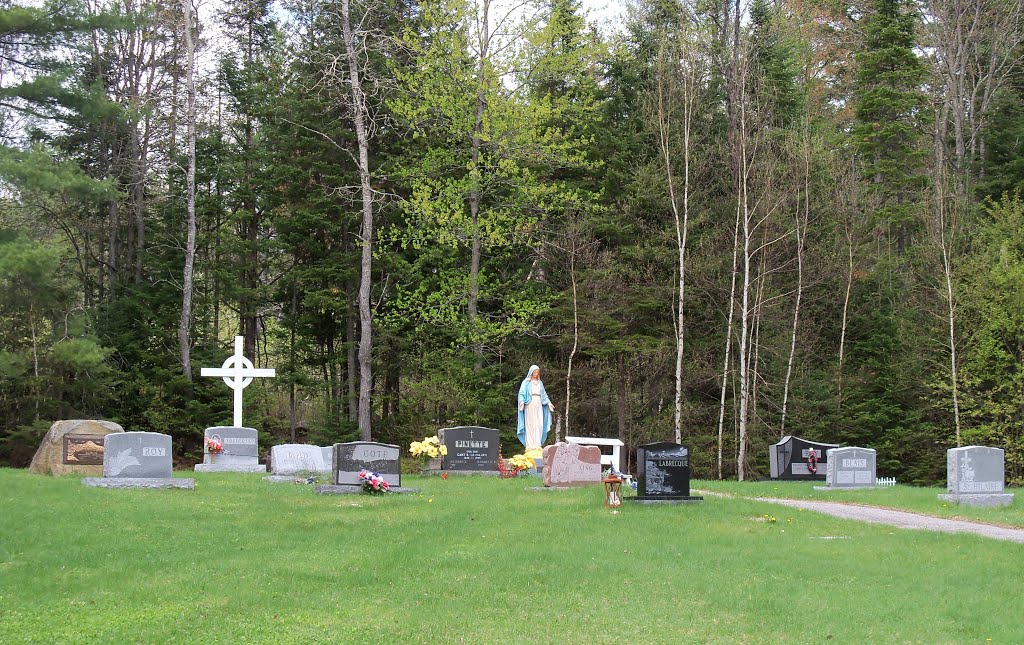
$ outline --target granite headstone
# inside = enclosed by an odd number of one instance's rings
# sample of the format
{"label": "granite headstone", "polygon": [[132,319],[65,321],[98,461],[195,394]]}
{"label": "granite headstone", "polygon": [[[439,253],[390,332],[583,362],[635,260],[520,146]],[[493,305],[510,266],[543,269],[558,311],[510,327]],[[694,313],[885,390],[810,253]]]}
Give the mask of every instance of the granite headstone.
{"label": "granite headstone", "polygon": [[547,446],[543,449],[543,465],[542,470],[544,485],[548,487],[559,487],[578,486],[599,484],[601,480],[601,452],[599,447],[560,442],[555,444]]}
{"label": "granite headstone", "polygon": [[[217,426],[206,429],[204,435],[204,462],[195,466],[196,472],[266,472],[266,466],[258,464],[258,431],[253,428],[229,426]],[[207,442],[210,438],[221,442],[224,449],[219,453],[210,453]]]}
{"label": "granite headstone", "polygon": [[941,500],[974,506],[1004,506],[1012,503],[1014,494],[1004,492],[1004,451],[1000,448],[977,446],[969,446],[947,450],[947,494],[938,496]]}
{"label": "granite headstone", "polygon": [[340,486],[361,486],[362,482],[358,479],[358,473],[362,470],[380,473],[390,487],[401,487],[400,449],[397,445],[369,442],[334,443],[334,469],[333,484]]}
{"label": "granite headstone", "polygon": [[305,444],[282,444],[271,447],[270,471],[275,475],[288,476],[303,473],[327,473],[332,472],[334,446],[323,447]]}
{"label": "granite headstone", "polygon": [[440,440],[447,448],[447,455],[443,458],[442,467],[450,472],[497,472],[500,447],[499,431],[497,429],[478,427],[455,427],[442,429],[438,433]]}
{"label": "granite headstone", "polygon": [[[798,437],[786,435],[777,443],[769,447],[770,451],[770,473],[772,479],[787,480],[824,480],[826,475],[827,453],[829,449],[841,447],[837,444],[832,444],[810,441]],[[812,465],[810,457],[812,450],[818,462]]]}
{"label": "granite headstone", "polygon": [[85,478],[81,481],[88,486],[115,488],[138,487],[151,488],[193,488],[194,479],[173,479],[172,452],[171,436],[165,434],[149,432],[126,432],[107,435],[105,444],[103,470],[103,478]]}
{"label": "granite headstone", "polygon": [[639,502],[647,501],[658,502],[695,502],[702,501],[703,497],[690,495],[689,449],[685,446],[670,442],[658,442],[639,446],[637,450],[637,495],[632,499]]}
{"label": "granite headstone", "polygon": [[872,449],[857,447],[830,448],[826,454],[826,485],[831,488],[873,488],[876,484],[876,451]]}

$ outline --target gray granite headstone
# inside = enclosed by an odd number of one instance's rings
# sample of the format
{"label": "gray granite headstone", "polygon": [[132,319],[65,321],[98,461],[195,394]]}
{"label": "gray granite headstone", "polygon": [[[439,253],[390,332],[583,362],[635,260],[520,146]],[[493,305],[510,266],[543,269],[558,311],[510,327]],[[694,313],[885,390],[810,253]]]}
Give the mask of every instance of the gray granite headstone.
{"label": "gray granite headstone", "polygon": [[876,486],[876,451],[872,449],[857,447],[830,448],[827,452],[826,475],[826,485],[831,488],[870,488]]}
{"label": "gray granite headstone", "polygon": [[82,479],[82,483],[88,486],[111,488],[194,488],[194,479],[173,478],[172,453],[172,444],[170,435],[150,432],[125,432],[106,435],[103,463],[104,476],[100,478],[88,477]]}
{"label": "gray granite headstone", "polygon": [[390,487],[401,487],[400,446],[373,442],[351,442],[334,444],[334,471],[333,484],[338,485],[359,486],[363,483],[358,479],[358,473],[362,470],[380,473]]}
{"label": "gray granite headstone", "polygon": [[275,475],[294,475],[300,473],[328,473],[332,471],[333,457],[333,447],[325,447],[303,444],[282,444],[271,447],[271,472]]}
{"label": "gray granite headstone", "polygon": [[133,478],[171,478],[173,473],[171,436],[164,434],[149,432],[126,432],[107,435],[104,453],[104,477]]}
{"label": "gray granite headstone", "polygon": [[442,429],[438,432],[438,436],[447,449],[447,454],[443,459],[443,469],[453,472],[497,472],[500,447],[499,431],[497,429],[478,427],[455,427]]}
{"label": "gray granite headstone", "polygon": [[[228,426],[217,426],[206,429],[204,435],[204,460],[202,464],[197,464],[195,470],[199,472],[266,472],[266,467],[258,463],[258,431],[253,428]],[[208,449],[207,440],[213,438],[223,443],[224,449],[221,453],[211,454]]]}
{"label": "gray granite headstone", "polygon": [[1000,506],[1012,503],[1014,494],[1004,493],[1004,451],[1000,448],[977,446],[969,446],[947,450],[947,494],[938,496],[941,500],[977,506]]}

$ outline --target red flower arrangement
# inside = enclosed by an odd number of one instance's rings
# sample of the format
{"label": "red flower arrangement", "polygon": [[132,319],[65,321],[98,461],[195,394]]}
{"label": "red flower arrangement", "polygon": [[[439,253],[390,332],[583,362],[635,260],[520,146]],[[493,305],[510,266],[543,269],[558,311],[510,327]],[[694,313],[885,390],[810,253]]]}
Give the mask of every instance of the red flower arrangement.
{"label": "red flower arrangement", "polygon": [[223,442],[217,439],[213,438],[207,438],[205,442],[206,448],[208,453],[215,454],[219,454],[223,452],[224,448]]}

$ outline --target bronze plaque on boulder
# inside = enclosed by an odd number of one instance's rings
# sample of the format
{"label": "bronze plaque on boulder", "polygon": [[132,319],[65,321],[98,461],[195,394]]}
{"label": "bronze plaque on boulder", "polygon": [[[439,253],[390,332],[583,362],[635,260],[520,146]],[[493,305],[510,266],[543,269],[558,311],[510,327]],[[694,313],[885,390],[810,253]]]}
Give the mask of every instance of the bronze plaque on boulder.
{"label": "bronze plaque on boulder", "polygon": [[63,449],[63,463],[70,465],[98,465],[102,466],[103,462],[105,435],[79,434],[68,434],[64,436]]}

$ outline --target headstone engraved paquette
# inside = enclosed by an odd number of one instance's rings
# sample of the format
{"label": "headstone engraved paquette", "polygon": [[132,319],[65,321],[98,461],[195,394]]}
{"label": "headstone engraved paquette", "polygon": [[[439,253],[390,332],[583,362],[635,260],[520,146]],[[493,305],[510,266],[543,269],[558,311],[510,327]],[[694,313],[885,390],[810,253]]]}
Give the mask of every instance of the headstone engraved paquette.
{"label": "headstone engraved paquette", "polygon": [[677,504],[703,502],[703,497],[690,495],[689,451],[686,446],[670,442],[659,442],[637,447],[637,496],[628,498],[638,503],[673,503]]}
{"label": "headstone engraved paquette", "polygon": [[499,431],[493,428],[469,427],[458,427],[440,429],[438,435],[441,441],[447,448],[447,455],[442,459],[443,469],[453,473],[477,473],[498,474],[498,463],[500,447]]}
{"label": "headstone engraved paquette", "polygon": [[940,500],[974,506],[1004,506],[1013,503],[1013,493],[1005,493],[1004,451],[1000,448],[977,446],[969,446],[947,450],[947,494],[938,496]]}
{"label": "headstone engraved paquette", "polygon": [[[266,466],[258,463],[258,433],[254,428],[225,426],[217,426],[206,429],[204,435],[204,462],[195,466],[196,472],[266,472]],[[219,453],[210,453],[208,443],[211,438],[223,444],[223,451]]]}
{"label": "headstone engraved paquette", "polygon": [[[236,336],[234,343],[234,354],[226,359],[221,368],[201,368],[201,376],[221,377],[226,385],[233,390],[233,426],[220,426],[206,429],[204,439],[204,462],[195,466],[197,472],[266,472],[266,467],[258,464],[258,447],[257,430],[242,425],[243,390],[252,383],[254,377],[275,377],[275,369],[256,369],[251,361],[243,355],[243,336]],[[222,453],[211,454],[208,449],[207,440],[214,437],[223,443],[224,449]]]}
{"label": "headstone engraved paquette", "polygon": [[82,483],[88,486],[110,488],[194,488],[194,479],[173,478],[172,463],[172,444],[170,435],[148,432],[127,432],[109,435],[105,443],[103,470],[103,478],[83,478]]}

